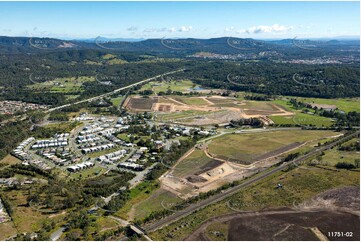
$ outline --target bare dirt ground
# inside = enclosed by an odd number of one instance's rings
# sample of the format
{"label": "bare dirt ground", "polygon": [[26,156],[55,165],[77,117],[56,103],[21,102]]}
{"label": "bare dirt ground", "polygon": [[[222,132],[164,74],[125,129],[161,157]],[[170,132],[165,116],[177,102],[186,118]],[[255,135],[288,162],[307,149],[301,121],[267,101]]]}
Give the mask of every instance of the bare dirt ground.
{"label": "bare dirt ground", "polygon": [[[360,192],[358,187],[345,187],[331,190],[324,192],[304,203],[291,208],[283,208],[253,212],[239,212],[212,218],[206,221],[195,231],[183,240],[203,240],[201,241],[209,240],[210,233],[214,234],[221,231],[211,231],[207,228],[214,223],[221,223],[227,225],[227,239],[231,241],[256,240],[264,241],[274,240],[278,241],[287,240],[329,240],[360,241],[360,221],[359,212]],[[330,232],[343,232],[343,236],[332,236]]]}
{"label": "bare dirt ground", "polygon": [[201,100],[208,104],[200,105],[191,105],[187,104],[168,96],[144,98],[138,96],[128,97],[124,104],[124,105],[128,110],[137,112],[142,111],[151,111],[163,113],[169,113],[187,111],[191,110],[195,111],[210,112],[209,114],[197,115],[194,117],[176,119],[174,122],[182,124],[193,125],[210,125],[227,123],[233,119],[260,117],[266,124],[270,124],[273,122],[265,116],[267,115],[280,116],[287,116],[292,115],[295,113],[289,112],[278,106],[273,104],[269,104],[274,108],[270,110],[265,110],[261,108],[248,109],[243,107],[246,103],[243,101],[238,101],[232,98],[217,96],[209,96],[193,97]]}
{"label": "bare dirt ground", "polygon": [[137,96],[132,97],[128,98],[127,98],[123,106],[129,110],[137,112],[142,111],[150,111],[153,105],[153,104],[158,102],[158,97],[153,97],[145,98]]}
{"label": "bare dirt ground", "polygon": [[205,115],[202,115],[196,118],[192,119],[188,122],[182,122],[182,120],[181,120],[177,123],[182,123],[190,125],[196,125],[200,126],[205,125],[211,125],[227,123],[233,120],[237,119],[244,118],[244,115],[242,111],[238,110],[237,111],[224,108],[217,109],[220,110],[225,110],[222,112],[213,113]]}
{"label": "bare dirt ground", "polygon": [[295,207],[299,209],[307,211],[308,210],[318,208],[320,207],[330,209],[336,209],[346,211],[350,213],[354,213],[354,214],[359,216],[360,214],[359,210],[360,210],[360,187],[349,186],[347,187],[332,189],[320,194],[315,197],[300,204],[296,204]]}

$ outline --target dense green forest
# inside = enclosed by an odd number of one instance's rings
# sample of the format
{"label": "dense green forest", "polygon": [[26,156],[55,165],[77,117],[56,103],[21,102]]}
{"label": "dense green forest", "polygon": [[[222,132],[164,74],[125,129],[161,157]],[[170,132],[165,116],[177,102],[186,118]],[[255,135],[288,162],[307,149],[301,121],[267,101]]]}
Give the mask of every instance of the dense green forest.
{"label": "dense green forest", "polygon": [[182,73],[175,74],[180,78],[188,78],[200,85],[208,87],[267,94],[268,95],[289,95],[307,97],[338,98],[341,97],[359,97],[360,73],[358,65],[310,65],[278,63],[265,61],[253,62],[234,62],[207,61],[201,62]]}
{"label": "dense green forest", "polygon": [[[102,65],[86,64],[84,61],[100,62],[106,53],[99,51],[87,50],[79,51],[74,50],[61,52],[27,55],[4,56],[0,56],[0,78],[1,94],[0,99],[17,100],[52,105],[59,105],[67,102],[65,95],[80,95],[77,99],[81,99],[103,93],[108,92],[120,87],[125,86],[144,79],[180,68],[185,64],[181,61],[176,62],[172,61],[167,62],[145,61],[126,62],[120,65]],[[99,76],[106,80],[111,81],[112,85],[106,85],[96,81],[83,83],[83,91],[68,92],[66,93],[60,92],[52,92],[45,90],[35,90],[27,87],[32,84],[34,79],[39,83],[53,80],[56,78],[62,78],[81,77],[79,76],[92,77]],[[129,59],[136,59],[134,57],[124,55]],[[120,54],[119,59],[125,57]]]}

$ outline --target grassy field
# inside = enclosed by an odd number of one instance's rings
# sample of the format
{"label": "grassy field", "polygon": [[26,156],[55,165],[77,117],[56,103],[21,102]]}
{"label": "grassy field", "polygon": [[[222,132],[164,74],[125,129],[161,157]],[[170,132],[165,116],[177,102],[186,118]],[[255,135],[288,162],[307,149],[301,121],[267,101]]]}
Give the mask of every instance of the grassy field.
{"label": "grassy field", "polygon": [[[306,200],[326,190],[338,187],[349,186],[359,186],[359,172],[341,170],[338,172],[311,167],[301,166],[286,172],[279,172],[245,189],[229,198],[200,210],[168,226],[149,234],[153,240],[182,240],[198,227],[205,221],[210,218],[234,212],[229,205],[234,209],[246,211],[256,211],[262,208],[273,208],[285,206],[290,206]],[[276,185],[281,182],[283,185],[283,189],[275,189]]]}
{"label": "grassy field", "polygon": [[98,176],[102,174],[106,171],[106,169],[96,166],[89,168],[84,170],[80,172],[72,172],[68,173],[70,174],[69,178],[82,179],[90,178],[93,177]]}
{"label": "grassy field", "polygon": [[148,216],[151,212],[164,210],[164,206],[169,207],[167,206],[171,207],[171,204],[175,204],[181,202],[182,200],[172,193],[168,191],[161,188],[160,188],[151,195],[150,197],[143,201],[135,205],[134,206],[134,218],[138,219],[142,219]]}
{"label": "grassy field", "polygon": [[295,109],[293,109],[291,104],[286,100],[275,100],[271,102],[273,102],[273,103],[282,107],[286,110],[289,111],[295,111]]}
{"label": "grassy field", "polygon": [[196,149],[196,150],[183,160],[174,167],[174,171],[173,174],[178,177],[185,177],[193,174],[202,169],[199,168],[205,165],[209,162],[213,160],[212,159],[206,156],[202,150],[200,150]]}
{"label": "grassy field", "polygon": [[28,86],[30,89],[46,91],[55,92],[63,92],[61,93],[76,92],[83,91],[82,85],[86,82],[91,82],[95,81],[95,77],[80,76],[82,77],[75,78],[77,77],[65,78],[57,78],[53,80],[44,82],[35,83]]}
{"label": "grassy field", "polygon": [[241,105],[240,107],[240,103],[242,103],[238,100],[233,98],[215,98],[209,97],[211,98],[207,98],[207,100],[215,104],[214,105],[214,106],[219,107],[232,107],[239,108],[244,107]]}
{"label": "grassy field", "polygon": [[334,105],[339,109],[343,111],[348,112],[353,111],[360,112],[360,99],[358,98],[352,98],[336,99],[332,99],[312,98],[290,97],[287,97],[286,99],[282,100],[278,100],[272,101],[272,102],[283,106],[288,108],[293,111],[294,109],[290,108],[293,107],[287,101],[291,98],[295,98],[299,101],[306,103],[324,104],[333,105]]}
{"label": "grassy field", "polygon": [[193,88],[199,88],[199,86],[195,85],[192,81],[188,80],[184,80],[180,81],[160,82],[150,82],[144,85],[140,90],[141,91],[148,90],[152,90],[157,93],[162,92],[167,92],[168,89],[178,92],[188,92]]}
{"label": "grassy field", "polygon": [[129,212],[131,211],[132,207],[141,202],[142,202],[151,196],[159,186],[158,182],[152,181],[153,182],[148,181],[144,181],[132,189],[130,191],[130,198],[127,202],[120,210],[115,213],[115,215],[120,217],[124,219],[129,219]]}
{"label": "grassy field", "polygon": [[11,165],[23,162],[10,154],[6,156],[0,161],[0,163],[5,164]]}
{"label": "grassy field", "polygon": [[269,111],[278,111],[278,109],[274,106],[272,102],[264,101],[244,101],[242,105],[241,104],[241,108],[246,109],[253,109]]}
{"label": "grassy field", "polygon": [[300,112],[295,112],[297,113],[293,116],[269,116],[270,119],[276,124],[286,124],[297,125],[295,124],[302,125],[315,125],[319,127],[323,126],[327,127],[332,125],[333,124],[333,120],[332,119],[320,116],[302,113]]}
{"label": "grassy field", "polygon": [[127,133],[121,133],[117,135],[118,138],[123,140],[127,142],[130,142],[130,140]]}
{"label": "grassy field", "polygon": [[321,164],[332,166],[336,165],[339,162],[344,162],[352,164],[356,163],[355,162],[355,160],[360,158],[360,153],[356,151],[340,151],[335,148],[330,151],[326,152],[324,156],[323,157],[322,155]]}
{"label": "grassy field", "polygon": [[111,100],[112,104],[116,107],[119,107],[120,104],[124,98],[125,97],[115,97],[117,98],[112,98]]}
{"label": "grassy field", "polygon": [[158,102],[160,103],[164,103],[178,105],[180,104],[176,102],[165,97],[165,96],[161,96],[158,98]]}
{"label": "grassy field", "polygon": [[238,102],[237,99],[233,98],[221,98],[209,97],[206,99],[217,105],[220,104],[229,104],[231,103]]}
{"label": "grassy field", "polygon": [[249,161],[256,157],[295,142],[304,142],[333,136],[339,134],[332,131],[322,131],[300,130],[288,130],[286,131],[275,131],[265,132],[261,134],[229,134],[218,137],[212,140],[209,145],[209,152],[218,157],[225,159],[231,158],[232,159],[244,161]]}
{"label": "grassy field", "polygon": [[331,126],[333,123],[332,119],[320,116],[302,113],[298,113],[294,116],[293,120],[296,124],[305,125],[328,126]]}
{"label": "grassy field", "polygon": [[102,56],[102,60],[103,58],[106,62],[106,63],[111,65],[116,64],[122,64],[127,63],[127,61],[117,58],[117,56],[112,54],[106,54]]}
{"label": "grassy field", "polygon": [[100,227],[100,231],[104,231],[109,229],[113,229],[119,226],[119,222],[115,221],[117,220],[112,219],[109,217],[105,217],[101,216],[103,217],[98,217],[96,222],[99,226]]}
{"label": "grassy field", "polygon": [[201,106],[205,105],[209,105],[209,103],[203,99],[198,97],[192,97],[176,96],[171,96],[171,97],[180,102],[190,105]]}
{"label": "grassy field", "polygon": [[80,125],[82,125],[82,122],[74,121],[70,121],[68,122],[64,122],[44,125],[39,128],[44,129],[49,131],[48,133],[54,134],[59,133],[68,133],[72,131],[72,130]]}
{"label": "grassy field", "polygon": [[118,150],[120,150],[120,148],[118,147],[114,147],[116,148],[113,148],[106,150],[99,151],[87,154],[88,157],[94,158],[110,153],[114,152]]}
{"label": "grassy field", "polygon": [[[40,211],[28,206],[24,206],[27,202],[28,190],[24,189],[20,189],[22,190],[18,190],[2,191],[2,192],[7,198],[13,211],[12,217],[17,228],[21,233],[26,232],[32,232],[41,229],[44,221],[49,220],[49,214],[44,214]],[[0,239],[4,239],[12,235],[16,234],[16,231],[12,223],[6,223],[4,224],[0,224]],[[64,218],[63,214],[62,215],[54,216],[51,219],[58,222]]]}
{"label": "grassy field", "polygon": [[293,106],[289,104],[287,100],[276,100],[272,102],[277,105],[281,106],[288,111],[292,111],[296,114],[292,116],[269,116],[275,124],[289,124],[296,125],[294,124],[305,125],[315,125],[319,127],[324,126],[330,126],[333,124],[333,120],[330,118],[304,113],[301,112],[301,110],[297,110],[292,107]]}
{"label": "grassy field", "polygon": [[[208,238],[213,241],[227,241],[227,237],[229,226],[229,224],[227,223],[216,222],[209,225],[206,230],[208,232],[206,233]],[[220,233],[216,235],[212,232],[216,231]]]}
{"label": "grassy field", "polygon": [[5,241],[8,238],[16,234],[17,232],[12,222],[10,221],[11,222],[0,223],[0,239],[1,241]]}
{"label": "grassy field", "polygon": [[360,112],[360,99],[358,98],[353,98],[335,99],[331,99],[313,98],[297,98],[299,101],[307,103],[324,104],[332,105],[336,105],[337,108],[343,111],[348,112],[353,111]]}

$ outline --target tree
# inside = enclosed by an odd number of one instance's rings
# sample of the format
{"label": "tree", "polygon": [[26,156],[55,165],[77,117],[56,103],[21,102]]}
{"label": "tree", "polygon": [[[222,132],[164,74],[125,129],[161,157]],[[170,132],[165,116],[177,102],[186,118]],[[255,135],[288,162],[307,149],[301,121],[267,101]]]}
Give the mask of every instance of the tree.
{"label": "tree", "polygon": [[52,194],[50,193],[49,192],[46,196],[45,200],[45,204],[48,208],[52,208],[54,205],[54,199]]}
{"label": "tree", "polygon": [[356,168],[360,168],[360,159],[355,159],[354,163]]}

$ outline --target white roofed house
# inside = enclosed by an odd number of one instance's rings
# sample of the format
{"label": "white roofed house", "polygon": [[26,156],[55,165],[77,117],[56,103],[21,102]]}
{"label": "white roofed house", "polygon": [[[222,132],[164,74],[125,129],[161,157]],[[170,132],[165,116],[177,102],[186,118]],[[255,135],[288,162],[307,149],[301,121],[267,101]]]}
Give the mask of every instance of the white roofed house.
{"label": "white roofed house", "polygon": [[144,169],[144,166],[142,165],[126,162],[121,162],[123,163],[119,163],[118,166],[119,167],[133,170],[138,171],[140,171]]}
{"label": "white roofed house", "polygon": [[165,145],[163,141],[159,140],[155,140],[157,141],[154,141],[155,147],[156,149],[160,149],[161,148]]}

